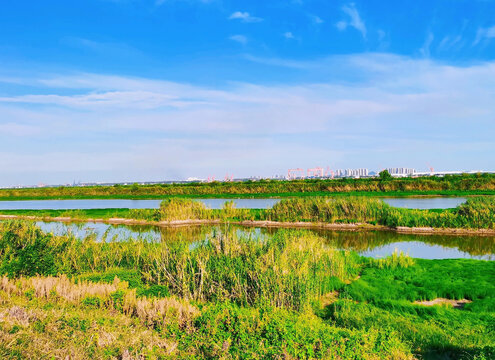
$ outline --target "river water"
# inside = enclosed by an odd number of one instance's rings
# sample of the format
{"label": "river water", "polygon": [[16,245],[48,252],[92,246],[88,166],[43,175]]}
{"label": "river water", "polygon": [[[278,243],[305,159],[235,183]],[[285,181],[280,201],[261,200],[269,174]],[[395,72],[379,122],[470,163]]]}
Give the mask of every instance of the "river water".
{"label": "river water", "polygon": [[[435,235],[419,235],[399,234],[392,232],[356,232],[313,230],[305,230],[315,232],[330,244],[340,249],[354,250],[365,256],[378,258],[390,255],[397,250],[408,254],[412,257],[430,259],[467,258],[489,260],[495,260],[495,237],[490,237]],[[195,226],[176,228],[163,228],[151,226],[119,226],[97,223],[64,224],[55,222],[37,222],[39,226],[46,231],[61,235],[69,232],[80,238],[91,236],[98,241],[123,241],[131,238],[149,241],[185,241],[193,243],[207,239],[222,231],[235,231],[237,235],[261,237],[273,235],[278,229],[253,228],[210,226]],[[158,208],[161,200],[116,200],[47,200],[25,201],[0,201],[0,210],[30,209],[34,210],[49,209],[81,209],[126,208],[136,209],[145,208]],[[442,208],[454,208],[467,199],[459,197],[425,197],[423,198],[381,198],[385,202],[396,207],[423,209]],[[272,198],[262,199],[197,199],[212,209],[220,209],[226,201],[233,200],[238,208],[269,208],[281,200]]]}
{"label": "river water", "polygon": [[[94,199],[90,200],[43,200],[21,201],[0,201],[0,210],[17,210],[21,209],[32,210],[63,210],[86,209],[127,208],[131,209],[158,208],[160,204],[161,200],[143,200],[107,199],[103,200]],[[445,208],[454,208],[467,200],[465,198],[457,197],[426,197],[424,198],[382,198],[383,201],[393,206],[399,207],[420,209]],[[226,201],[233,200],[237,208],[258,209],[263,209],[270,208],[281,199],[269,198],[245,199],[232,199],[216,198],[214,199],[196,199],[212,209],[220,209]]]}

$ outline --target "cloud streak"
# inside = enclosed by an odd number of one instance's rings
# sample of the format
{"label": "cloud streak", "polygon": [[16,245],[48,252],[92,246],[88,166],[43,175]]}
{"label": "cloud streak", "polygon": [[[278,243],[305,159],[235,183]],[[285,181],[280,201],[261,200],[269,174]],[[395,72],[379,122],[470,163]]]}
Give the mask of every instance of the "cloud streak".
{"label": "cloud streak", "polygon": [[251,16],[250,13],[246,12],[236,11],[230,15],[228,19],[231,20],[239,20],[246,23],[254,23],[263,21],[263,19],[258,17]]}
{"label": "cloud streak", "polygon": [[229,37],[229,39],[244,45],[247,44],[248,40],[246,36],[242,35],[233,35]]}
{"label": "cloud streak", "polygon": [[338,30],[342,31],[346,30],[349,26],[355,29],[360,32],[363,38],[366,39],[367,35],[367,31],[366,26],[359,13],[354,3],[349,4],[345,5],[340,9],[348,16],[348,19],[342,20],[336,23],[336,26]]}
{"label": "cloud streak", "polygon": [[481,41],[486,40],[490,40],[495,38],[495,26],[491,26],[493,27],[483,28],[479,28],[477,32],[476,37],[473,43],[473,45],[478,45]]}

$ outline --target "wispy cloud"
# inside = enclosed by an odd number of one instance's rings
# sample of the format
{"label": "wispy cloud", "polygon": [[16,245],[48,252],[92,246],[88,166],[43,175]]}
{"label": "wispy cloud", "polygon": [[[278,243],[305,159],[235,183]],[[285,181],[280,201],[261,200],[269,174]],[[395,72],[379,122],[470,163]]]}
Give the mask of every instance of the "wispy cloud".
{"label": "wispy cloud", "polygon": [[491,39],[495,38],[495,26],[491,26],[493,27],[485,28],[480,28],[478,29],[476,37],[473,43],[473,45],[476,45],[482,41],[482,40]]}
{"label": "wispy cloud", "polygon": [[311,21],[315,24],[323,24],[324,22],[324,20],[318,16],[314,15],[310,15],[310,17]]}
{"label": "wispy cloud", "polygon": [[346,30],[349,26],[354,28],[360,32],[362,36],[366,39],[367,34],[367,30],[365,24],[360,15],[354,3],[349,4],[345,5],[340,9],[348,16],[348,19],[342,20],[336,23],[336,26],[338,30],[342,31]]}
{"label": "wispy cloud", "polygon": [[246,36],[242,35],[233,35],[229,37],[229,39],[244,45],[247,44],[248,40]]}
{"label": "wispy cloud", "polygon": [[295,37],[293,33],[289,31],[287,32],[286,32],[282,35],[287,39],[295,39]]}
{"label": "wispy cloud", "polygon": [[420,53],[425,57],[429,57],[430,55],[430,49],[432,44],[434,40],[434,36],[432,32],[428,32],[427,36],[421,48],[420,49]]}
{"label": "wispy cloud", "polygon": [[259,22],[263,21],[263,19],[259,17],[255,17],[250,15],[250,13],[246,12],[236,11],[230,15],[228,19],[231,20],[239,20],[246,23],[252,23]]}

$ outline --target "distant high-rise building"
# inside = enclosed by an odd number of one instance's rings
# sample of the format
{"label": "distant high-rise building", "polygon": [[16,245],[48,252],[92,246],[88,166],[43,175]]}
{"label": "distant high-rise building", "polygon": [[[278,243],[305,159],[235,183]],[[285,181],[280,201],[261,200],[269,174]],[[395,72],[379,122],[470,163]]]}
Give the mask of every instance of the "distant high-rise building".
{"label": "distant high-rise building", "polygon": [[400,167],[402,168],[388,168],[387,171],[392,175],[397,175],[406,176],[413,175],[415,172],[415,170],[416,169]]}
{"label": "distant high-rise building", "polygon": [[339,169],[335,171],[335,176],[338,177],[361,177],[368,176],[369,172],[368,173],[368,169],[362,168],[358,168],[360,169],[350,169],[342,170],[344,169]]}

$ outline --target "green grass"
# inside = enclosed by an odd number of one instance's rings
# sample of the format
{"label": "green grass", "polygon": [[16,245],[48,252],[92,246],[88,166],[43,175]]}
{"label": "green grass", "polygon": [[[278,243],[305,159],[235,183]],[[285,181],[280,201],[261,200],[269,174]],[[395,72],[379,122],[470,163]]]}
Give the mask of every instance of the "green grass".
{"label": "green grass", "polygon": [[[153,243],[133,240],[98,243],[93,240],[47,234],[28,222],[9,221],[0,223],[0,274],[8,275],[0,280],[0,355],[6,359],[64,357],[106,359],[121,357],[126,351],[135,356],[140,354],[149,358],[206,359],[226,358],[297,359],[412,359],[412,354],[425,359],[492,359],[495,349],[495,262],[468,260],[418,260],[399,254],[380,260],[363,258],[352,252],[338,251],[328,246],[325,240],[308,231],[280,230],[270,237],[242,237],[234,231],[218,233],[208,239],[192,243],[172,242]],[[438,298],[473,300],[463,310],[442,306],[425,307],[412,301]]]}
{"label": "green grass", "polygon": [[316,196],[324,196],[340,194],[371,196],[447,195],[454,196],[477,195],[495,195],[495,175],[487,174],[478,174],[435,177],[407,178],[383,180],[377,178],[367,179],[313,179],[289,181],[262,180],[258,181],[197,183],[176,184],[111,186],[38,188],[12,189],[0,189],[0,200],[67,199],[161,199],[169,197],[183,197],[187,198],[202,197],[206,198],[219,197],[259,197]]}
{"label": "green grass", "polygon": [[[489,359],[495,357],[495,262],[489,262],[470,260],[421,260],[417,259],[414,265],[393,267],[379,267],[373,259],[363,270],[360,279],[344,287],[341,291],[338,300],[323,310],[322,317],[327,319],[333,324],[354,329],[372,329],[378,322],[382,327],[398,332],[402,340],[412,343],[414,351],[429,359],[470,359],[474,358]],[[414,301],[431,300],[437,298],[473,300],[461,310],[439,305],[431,307],[413,304]]]}

